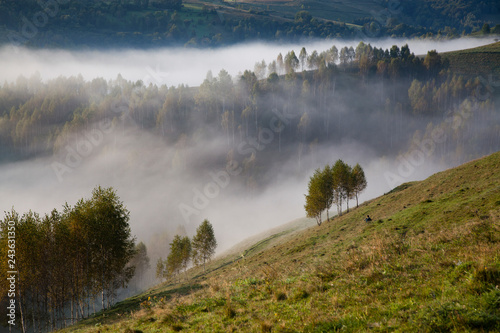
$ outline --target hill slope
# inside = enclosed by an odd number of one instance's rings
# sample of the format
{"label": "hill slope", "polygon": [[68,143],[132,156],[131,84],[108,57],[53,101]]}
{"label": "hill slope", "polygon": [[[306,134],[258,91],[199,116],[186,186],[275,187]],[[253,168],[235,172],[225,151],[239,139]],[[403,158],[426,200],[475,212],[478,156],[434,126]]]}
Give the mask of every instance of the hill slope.
{"label": "hill slope", "polygon": [[500,73],[500,66],[497,65],[500,63],[500,42],[494,43],[479,47],[451,52],[442,53],[441,56],[449,60],[450,68],[451,72],[460,75],[471,77],[475,77],[482,74],[487,80],[489,74],[496,78]]}
{"label": "hill slope", "polygon": [[[278,40],[286,41],[299,40],[304,37],[359,38],[359,29],[365,25],[367,35],[374,37],[394,36],[405,37],[430,36],[438,34],[450,37],[457,36],[463,31],[467,33],[479,30],[485,24],[490,24],[492,33],[499,34],[498,18],[499,8],[496,0],[482,0],[479,6],[475,0],[461,0],[457,2],[446,2],[435,0],[420,0],[411,2],[366,0],[334,1],[319,0],[283,1],[246,0],[240,1],[203,0],[121,0],[96,0],[88,1],[70,0],[58,3],[27,0],[0,1],[0,44],[12,43],[36,48],[139,47],[159,47],[176,45],[197,46],[215,46],[251,40]],[[297,19],[296,14],[304,11],[308,14]]]}
{"label": "hill slope", "polygon": [[[65,331],[91,332],[104,331],[157,331],[210,332],[216,331],[289,332],[372,331],[479,331],[500,329],[500,152],[489,156],[434,175],[423,181],[404,184],[387,194],[364,204],[341,217],[296,233],[279,233],[262,240],[239,256],[235,254],[212,262],[205,273],[196,267],[187,273],[188,281],[180,284],[164,284],[118,304],[112,309]],[[375,219],[370,224],[362,220],[367,213]],[[281,241],[269,242],[280,237]]]}
{"label": "hill slope", "polygon": [[[65,331],[91,332],[104,331],[163,331],[204,332],[222,331],[281,332],[371,331],[477,331],[500,330],[500,152],[434,175],[423,181],[404,184],[396,189],[320,226],[293,233],[281,232],[259,242],[239,256],[235,254],[212,262],[205,274],[198,268],[189,270],[187,282],[179,284],[164,284],[118,304],[112,309]],[[375,219],[371,224],[362,220],[367,213]],[[280,237],[281,241],[269,242]]]}

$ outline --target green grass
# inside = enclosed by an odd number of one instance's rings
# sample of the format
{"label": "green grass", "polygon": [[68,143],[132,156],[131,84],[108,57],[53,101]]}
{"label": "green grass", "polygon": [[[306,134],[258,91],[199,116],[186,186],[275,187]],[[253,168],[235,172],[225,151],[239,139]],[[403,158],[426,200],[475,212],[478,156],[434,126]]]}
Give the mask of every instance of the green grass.
{"label": "green grass", "polygon": [[[118,304],[112,309],[67,329],[63,332],[168,332],[336,332],[483,332],[500,330],[500,175],[500,152],[456,168],[435,174],[424,181],[405,184],[382,196],[365,203],[345,214],[321,225],[291,232],[276,230],[233,253],[211,262],[205,274],[199,267],[188,270],[188,279],[181,284],[166,283]],[[362,220],[367,213],[374,219],[368,224]]]}

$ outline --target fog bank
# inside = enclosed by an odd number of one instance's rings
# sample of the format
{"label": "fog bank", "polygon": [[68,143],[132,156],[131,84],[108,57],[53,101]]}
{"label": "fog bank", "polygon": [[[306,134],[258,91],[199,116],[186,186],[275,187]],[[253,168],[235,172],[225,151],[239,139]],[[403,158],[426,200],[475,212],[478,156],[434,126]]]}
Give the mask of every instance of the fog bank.
{"label": "fog bank", "polygon": [[[298,54],[303,46],[310,52],[315,49],[319,52],[329,49],[334,44],[339,49],[345,46],[357,46],[359,41],[328,40],[308,41],[303,43],[291,44],[255,43],[242,44],[216,49],[167,48],[142,50],[127,49],[106,51],[94,50],[81,51],[61,50],[35,50],[5,46],[0,49],[0,83],[15,81],[20,74],[28,78],[36,72],[40,73],[42,79],[47,80],[63,76],[75,76],[81,74],[85,80],[91,80],[97,77],[114,80],[120,73],[125,79],[134,81],[141,80],[147,84],[152,83],[158,85],[176,86],[182,84],[197,86],[201,84],[210,69],[215,74],[224,69],[234,76],[247,69],[252,70],[256,62],[263,59],[268,63],[275,59],[279,53],[285,54],[292,49]],[[410,50],[417,55],[426,54],[428,50],[435,49],[439,52],[443,52],[475,47],[492,43],[494,38],[461,38],[452,40],[439,41],[431,40],[412,40],[398,39],[364,40],[379,48],[389,49],[393,45],[401,46],[408,43]]]}
{"label": "fog bank", "polygon": [[[61,210],[64,203],[74,205],[78,199],[90,197],[92,189],[99,185],[106,187],[113,186],[130,212],[132,233],[141,241],[148,242],[152,236],[167,231],[171,233],[181,226],[192,236],[197,226],[206,218],[213,223],[220,252],[248,237],[305,215],[303,206],[309,177],[313,169],[340,158],[352,165],[359,162],[365,170],[368,186],[360,198],[360,202],[380,195],[390,190],[391,186],[383,175],[390,170],[397,174],[399,165],[395,161],[378,156],[373,152],[355,143],[320,147],[320,158],[313,168],[304,172],[302,176],[289,177],[283,176],[283,170],[295,166],[293,157],[287,164],[269,166],[267,172],[274,175],[266,188],[261,191],[250,191],[238,185],[242,175],[221,176],[225,169],[200,170],[188,165],[182,168],[172,167],[176,151],[174,147],[170,147],[153,135],[139,129],[132,129],[125,133],[113,130],[81,160],[72,164],[64,163],[69,155],[68,151],[54,157],[0,165],[0,211],[7,211],[13,208],[22,213],[32,210],[41,214],[48,213],[54,208]],[[429,162],[415,170],[407,180],[422,179],[444,167]],[[201,143],[187,151],[186,160],[191,160],[206,153],[207,144]],[[64,164],[68,169],[57,169],[58,162]],[[189,209],[184,215],[180,206]]]}

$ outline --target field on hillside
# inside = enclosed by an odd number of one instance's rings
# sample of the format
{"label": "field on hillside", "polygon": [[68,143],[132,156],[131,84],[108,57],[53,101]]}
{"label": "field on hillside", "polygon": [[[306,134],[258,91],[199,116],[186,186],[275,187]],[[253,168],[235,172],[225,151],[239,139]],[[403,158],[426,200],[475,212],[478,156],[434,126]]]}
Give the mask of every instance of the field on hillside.
{"label": "field on hillside", "polygon": [[[169,282],[120,303],[111,309],[64,331],[69,332],[237,332],[364,332],[413,332],[500,331],[500,157],[498,153],[434,175],[423,181],[404,184],[387,194],[363,204],[346,214],[300,232],[288,233],[282,230],[253,244],[240,254],[235,253],[212,262],[205,273],[199,268],[194,268],[182,275],[180,283]],[[368,224],[362,219],[368,214],[374,219]]]}
{"label": "field on hillside", "polygon": [[458,51],[443,53],[442,57],[450,59],[450,70],[454,73],[469,76],[474,76],[482,75],[486,76],[491,75],[494,77],[500,75],[500,66],[498,65],[500,62],[500,42],[470,49]]}

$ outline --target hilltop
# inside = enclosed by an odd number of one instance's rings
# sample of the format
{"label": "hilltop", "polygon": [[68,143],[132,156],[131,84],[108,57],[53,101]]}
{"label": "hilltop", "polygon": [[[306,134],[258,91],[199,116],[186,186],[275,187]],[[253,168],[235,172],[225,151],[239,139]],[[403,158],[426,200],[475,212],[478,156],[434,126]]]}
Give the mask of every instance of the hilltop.
{"label": "hilltop", "polygon": [[449,59],[449,68],[451,72],[459,75],[463,75],[467,77],[474,77],[480,75],[486,76],[491,75],[496,78],[500,73],[500,68],[498,65],[500,62],[500,42],[494,43],[479,47],[450,52],[441,53],[441,57]]}
{"label": "hilltop", "polygon": [[[206,332],[221,331],[272,332],[391,331],[407,332],[464,331],[500,330],[500,151],[456,168],[437,173],[423,181],[406,183],[389,192],[321,225],[302,230],[284,229],[244,247],[246,251],[234,252],[211,262],[205,274],[199,267],[189,270],[180,283],[165,283],[115,305],[112,309],[67,329],[62,332],[148,332],[159,331]],[[368,214],[374,219],[368,224],[362,219]]]}

